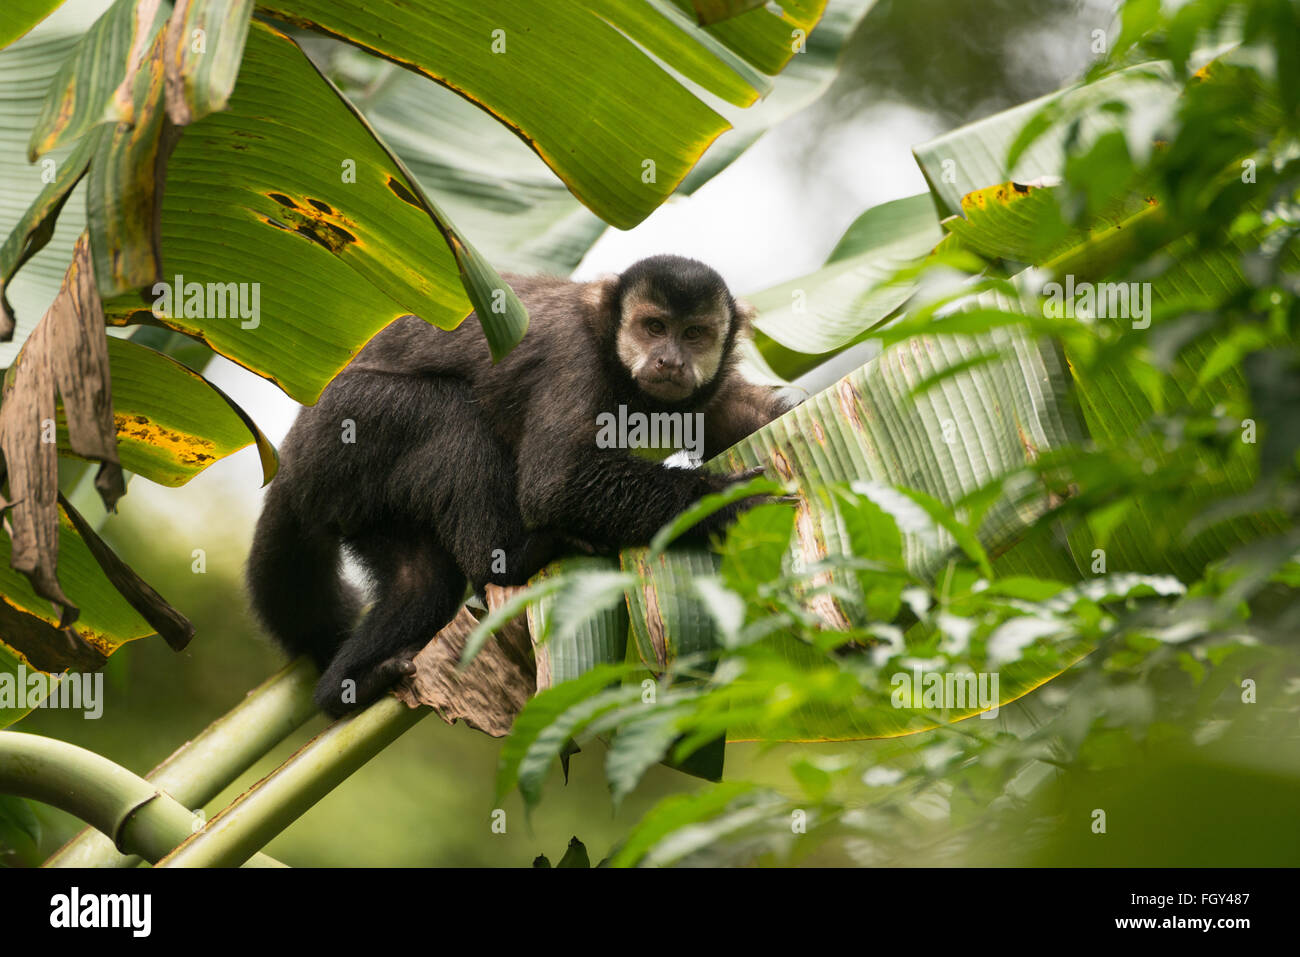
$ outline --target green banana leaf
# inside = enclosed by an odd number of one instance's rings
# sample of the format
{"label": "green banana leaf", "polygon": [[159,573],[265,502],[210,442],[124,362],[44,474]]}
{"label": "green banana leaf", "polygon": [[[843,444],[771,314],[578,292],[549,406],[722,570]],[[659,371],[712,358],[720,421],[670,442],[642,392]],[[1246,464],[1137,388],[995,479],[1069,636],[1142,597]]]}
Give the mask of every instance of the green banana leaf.
{"label": "green banana leaf", "polygon": [[[1085,150],[1099,135],[1121,128],[1129,138],[1129,154],[1136,158],[1146,157],[1152,148],[1157,123],[1167,115],[1169,105],[1181,90],[1167,64],[1151,63],[1139,65],[1092,83],[1072,86],[960,128],[914,148],[913,153],[929,185],[941,217],[959,214],[963,196],[1007,180],[1024,183],[1062,175],[1067,153]],[[1022,132],[1029,126],[1044,131],[1027,148],[1019,150]],[[1128,115],[1122,123],[1114,112],[1100,107],[1115,103]],[[1047,126],[1049,121],[1059,117],[1079,121],[1075,131],[1069,121]]]}
{"label": "green banana leaf", "polygon": [[5,21],[0,27],[0,50],[25,34],[61,5],[65,0],[10,0]]}
{"label": "green banana leaf", "polygon": [[777,376],[790,379],[817,366],[829,356],[860,340],[862,334],[893,314],[915,292],[915,283],[895,278],[900,271],[924,258],[943,237],[931,195],[922,194],[877,205],[857,218],[837,243],[825,265],[817,271],[746,297],[758,309],[756,345],[764,364]]}
{"label": "green banana leaf", "polygon": [[[429,79],[354,48],[307,34],[299,39],[304,48],[355,105],[429,192],[438,197],[452,219],[474,238],[477,246],[500,270],[568,274],[609,227],[581,203],[525,143],[506,126],[468,100]],[[768,129],[814,101],[828,86],[845,42],[876,0],[836,0],[808,37],[805,50],[790,61],[769,95],[745,109],[722,109],[732,126],[709,147],[678,188],[678,194],[690,194],[721,172]]]}
{"label": "green banana leaf", "polygon": [[[84,186],[74,190],[76,180],[82,179],[93,146],[87,137],[73,146],[56,148],[33,167],[27,159],[27,142],[51,81],[75,46],[78,37],[44,24],[0,52],[0,93],[9,121],[0,127],[0,229],[7,237],[0,251],[0,308],[17,322],[11,340],[0,343],[0,366],[8,367],[30,333],[59,290],[76,241],[85,229]],[[60,203],[56,224],[53,214],[55,205]],[[63,187],[73,191],[62,196]],[[47,202],[50,211],[41,212]],[[14,274],[20,262],[24,268]]]}
{"label": "green banana leaf", "polygon": [[[188,203],[180,225],[172,208],[164,208],[161,243],[153,233],[152,209],[162,182],[168,124],[163,122],[160,47],[134,77],[133,128],[118,126],[112,146],[100,145],[91,162],[89,203],[100,285],[106,292],[147,285],[150,289],[120,297],[116,319],[153,322],[153,279],[189,275],[189,282],[265,284],[272,308],[279,298],[298,298],[312,270],[353,273],[337,282],[349,320],[362,313],[369,323],[338,322],[333,330],[314,321],[302,324],[325,337],[323,364],[299,368],[305,352],[286,335],[271,358],[286,368],[268,373],[298,398],[311,402],[328,380],[374,332],[399,315],[413,313],[450,328],[478,305],[491,348],[499,356],[524,333],[526,312],[487,263],[452,226],[350,107],[285,37],[259,24],[247,41],[240,87],[228,109],[190,128],[179,158],[181,173],[167,179],[167,196]],[[75,127],[59,124],[56,105],[62,98],[97,103],[96,56],[119,53],[122,41],[89,43],[84,37],[58,72],[42,109],[53,131],[43,138],[53,143],[103,121],[107,107],[78,119]],[[232,357],[265,374],[266,336],[246,335],[250,327],[218,314],[209,324],[178,316],[172,326],[220,348],[234,340],[249,348],[227,348]],[[122,34],[116,5],[87,36]],[[190,250],[205,238],[233,251],[227,260]],[[213,169],[198,160],[205,147],[232,161]],[[330,149],[320,150],[320,129],[340,130]],[[215,227],[200,237],[191,224],[196,214]],[[57,46],[32,44],[37,59],[57,53]],[[232,217],[251,236],[230,235]],[[505,309],[496,308],[496,290],[505,291]],[[259,255],[267,245],[278,247],[279,255]],[[299,161],[310,154],[320,158],[312,167]],[[249,175],[248,164],[260,164],[258,175]],[[229,185],[224,194],[213,187],[222,181]],[[333,269],[340,259],[352,270]],[[191,240],[189,250],[173,236]]]}
{"label": "green banana leaf", "polygon": [[257,8],[285,22],[336,37],[439,82],[492,113],[544,159],[577,197],[608,224],[630,229],[661,204],[729,123],[684,84],[688,83],[735,106],[747,107],[770,89],[769,75],[779,72],[795,54],[792,31],[810,32],[822,15],[826,0],[787,2],[779,14],[760,7],[706,30],[681,9],[663,0],[633,4],[607,0],[542,0],[524,5],[510,0],[416,0],[380,7],[357,0],[269,0]]}
{"label": "green banana leaf", "polygon": [[[63,591],[83,612],[67,629],[59,630],[59,617],[49,601],[37,596],[26,576],[10,568],[10,539],[0,535],[0,728],[19,720],[50,693],[50,679],[68,671],[76,674],[75,682],[87,682],[125,642],[157,634],[159,630],[135,609],[97,560],[65,508],[60,508],[59,541],[59,578]],[[170,642],[176,647],[183,647],[187,637]]]}

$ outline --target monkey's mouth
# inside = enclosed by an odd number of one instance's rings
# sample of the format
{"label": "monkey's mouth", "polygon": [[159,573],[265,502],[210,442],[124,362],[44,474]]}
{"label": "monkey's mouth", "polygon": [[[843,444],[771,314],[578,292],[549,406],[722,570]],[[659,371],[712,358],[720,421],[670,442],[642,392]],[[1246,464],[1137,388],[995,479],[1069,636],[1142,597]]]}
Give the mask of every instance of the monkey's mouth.
{"label": "monkey's mouth", "polygon": [[694,390],[692,382],[689,377],[661,376],[643,378],[640,383],[642,390],[652,397],[662,400],[673,401],[684,399],[691,395]]}

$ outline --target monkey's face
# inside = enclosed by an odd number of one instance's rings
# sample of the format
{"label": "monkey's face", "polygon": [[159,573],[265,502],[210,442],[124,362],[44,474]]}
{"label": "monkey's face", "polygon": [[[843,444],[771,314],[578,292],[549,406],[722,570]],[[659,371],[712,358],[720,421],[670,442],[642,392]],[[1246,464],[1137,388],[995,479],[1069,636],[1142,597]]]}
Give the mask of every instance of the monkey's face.
{"label": "monkey's face", "polygon": [[696,302],[670,304],[652,289],[643,287],[630,290],[623,297],[616,343],[618,357],[641,391],[653,399],[665,402],[678,402],[688,398],[715,377],[721,364],[733,315],[728,298],[713,295]]}

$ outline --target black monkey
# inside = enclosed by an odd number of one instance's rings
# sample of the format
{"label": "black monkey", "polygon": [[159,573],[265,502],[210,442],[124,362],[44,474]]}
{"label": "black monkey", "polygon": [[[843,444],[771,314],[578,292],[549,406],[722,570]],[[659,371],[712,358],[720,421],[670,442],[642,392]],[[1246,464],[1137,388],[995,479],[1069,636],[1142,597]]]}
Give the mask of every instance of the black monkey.
{"label": "black monkey", "polygon": [[[636,263],[621,275],[585,284],[554,277],[507,277],[532,317],[526,337],[503,361],[493,364],[476,316],[449,333],[408,315],[380,331],[327,387],[316,405],[302,410],[281,449],[281,471],[270,487],[251,550],[248,577],[254,609],[289,654],[310,653],[323,672],[314,697],[322,709],[336,716],[371,700],[413,668],[412,658],[456,613],[467,586],[522,584],[571,540],[605,551],[647,544],[658,528],[695,501],[742,478],[668,467],[623,449],[597,446],[597,417],[602,413],[704,413],[703,456],[711,458],[789,408],[777,390],[748,383],[736,370],[736,343],[749,334],[750,307],[735,302],[719,274],[696,260],[658,255]],[[377,602],[354,632],[360,598],[339,576],[340,547],[347,547],[373,579]],[[737,503],[696,526],[688,535],[699,541],[725,526],[746,503]]]}

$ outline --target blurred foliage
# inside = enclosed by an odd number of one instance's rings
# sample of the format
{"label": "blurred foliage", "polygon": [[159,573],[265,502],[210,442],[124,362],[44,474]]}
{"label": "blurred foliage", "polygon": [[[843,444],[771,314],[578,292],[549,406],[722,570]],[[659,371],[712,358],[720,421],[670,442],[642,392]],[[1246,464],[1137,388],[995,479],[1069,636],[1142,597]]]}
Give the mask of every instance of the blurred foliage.
{"label": "blurred foliage", "polygon": [[900,101],[936,114],[949,126],[968,122],[1056,90],[1089,64],[1093,30],[1106,31],[1112,24],[1114,4],[1093,0],[942,0],[881,0],[851,40],[839,77],[831,92],[836,111],[866,107],[880,100]]}

